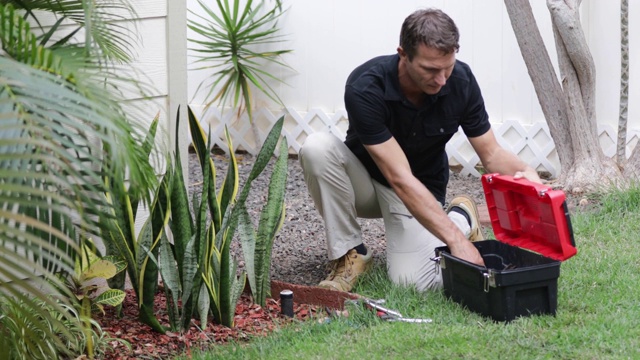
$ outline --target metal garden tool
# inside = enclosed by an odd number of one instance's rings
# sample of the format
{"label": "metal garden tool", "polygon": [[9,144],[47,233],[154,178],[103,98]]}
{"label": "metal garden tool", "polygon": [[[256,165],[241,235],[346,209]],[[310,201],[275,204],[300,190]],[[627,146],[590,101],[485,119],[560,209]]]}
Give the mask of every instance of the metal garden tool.
{"label": "metal garden tool", "polygon": [[433,319],[425,318],[422,319],[418,318],[406,318],[399,312],[395,310],[390,309],[381,305],[386,301],[383,299],[375,300],[364,297],[357,300],[347,300],[347,302],[354,303],[362,303],[368,308],[374,310],[379,318],[385,320],[390,321],[394,321],[414,323],[431,323]]}

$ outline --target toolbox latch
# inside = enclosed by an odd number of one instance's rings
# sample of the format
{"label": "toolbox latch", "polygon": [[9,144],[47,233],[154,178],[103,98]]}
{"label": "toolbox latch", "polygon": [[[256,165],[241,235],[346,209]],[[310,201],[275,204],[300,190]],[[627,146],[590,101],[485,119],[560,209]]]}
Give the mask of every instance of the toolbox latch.
{"label": "toolbox latch", "polygon": [[430,258],[430,260],[434,262],[435,272],[435,273],[437,276],[440,272],[440,268],[445,269],[446,267],[445,261],[445,257],[442,256],[438,254],[437,256]]}
{"label": "toolbox latch", "polygon": [[484,292],[488,293],[491,286],[492,287],[496,287],[495,276],[494,271],[490,269],[488,271],[483,273],[484,280],[484,284],[483,289],[484,287]]}

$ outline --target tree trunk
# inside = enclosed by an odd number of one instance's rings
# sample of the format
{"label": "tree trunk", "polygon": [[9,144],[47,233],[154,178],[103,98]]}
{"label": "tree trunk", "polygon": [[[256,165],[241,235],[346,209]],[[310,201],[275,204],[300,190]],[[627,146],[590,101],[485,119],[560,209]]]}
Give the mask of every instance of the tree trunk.
{"label": "tree trunk", "polygon": [[623,172],[624,177],[629,181],[637,183],[640,178],[640,142],[638,142],[635,147],[630,157],[626,162]]}
{"label": "tree trunk", "polygon": [[[574,157],[569,132],[567,104],[549,55],[539,31],[530,4],[528,0],[505,0],[505,4],[522,54],[544,115],[547,120],[551,136],[554,142],[561,166],[565,164],[570,164]],[[564,183],[562,171],[559,180]]]}
{"label": "tree trunk", "polygon": [[628,160],[625,159],[626,140],[627,136],[628,112],[629,59],[628,38],[628,19],[629,13],[628,4],[628,0],[622,0],[621,5],[621,78],[620,101],[620,115],[619,119],[617,152],[618,164],[622,166],[623,170],[623,174],[627,180],[636,181],[640,178],[640,141],[636,145]]}
{"label": "tree trunk", "polygon": [[605,157],[598,140],[595,110],[595,67],[584,36],[579,19],[578,8],[581,1],[569,0],[548,0],[547,4],[551,14],[553,24],[561,76],[561,87],[539,32],[528,0],[504,0],[523,56],[556,147],[561,166],[560,182],[566,190],[576,192],[597,190],[601,185],[608,185],[609,180],[618,185],[622,178],[618,168],[612,160]]}
{"label": "tree trunk", "polygon": [[614,161],[605,156],[599,143],[597,131],[597,124],[595,112],[595,66],[582,29],[579,17],[580,0],[548,0],[547,4],[552,18],[560,71],[564,93],[569,107],[569,127],[574,155],[573,161],[567,166],[563,172],[566,176],[564,185],[567,190],[594,190],[603,185],[620,185],[622,177],[618,168]]}
{"label": "tree trunk", "polygon": [[620,167],[624,168],[626,160],[626,142],[627,134],[628,112],[629,59],[628,16],[628,0],[621,0],[621,27],[621,70],[620,93],[619,120],[617,142],[616,161]]}

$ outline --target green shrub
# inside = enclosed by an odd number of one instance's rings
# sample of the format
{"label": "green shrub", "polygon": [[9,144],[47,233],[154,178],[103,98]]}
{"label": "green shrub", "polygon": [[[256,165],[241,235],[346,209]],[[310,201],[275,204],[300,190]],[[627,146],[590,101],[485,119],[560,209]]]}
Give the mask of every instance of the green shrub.
{"label": "green shrub", "polygon": [[[216,173],[210,149],[210,139],[205,140],[205,133],[192,111],[188,110],[192,141],[203,173],[203,189],[200,201],[195,195],[191,202],[193,215],[189,209],[181,166],[169,164],[169,170],[162,181],[165,193],[157,195],[162,203],[160,207],[171,212],[169,224],[174,241],[172,245],[162,236],[160,251],[159,267],[167,292],[168,306],[174,327],[188,328],[192,314],[199,314],[202,327],[206,326],[208,313],[212,314],[215,322],[228,326],[233,326],[233,318],[237,301],[245,285],[246,273],[237,274],[237,261],[230,254],[230,245],[240,221],[245,228],[249,219],[244,206],[253,182],[263,171],[273,155],[281,134],[284,118],[278,120],[266,138],[239,196],[237,196],[239,185],[237,163],[234,153],[229,153],[229,166],[220,190],[216,189]],[[270,194],[261,219],[260,240],[255,250],[245,252],[245,257],[253,264],[252,256],[256,256],[260,265],[251,271],[250,282],[254,291],[262,297],[266,296],[263,290],[256,291],[256,284],[261,286],[265,282],[264,263],[270,264],[270,242],[282,221],[284,214],[284,191],[286,176],[287,143],[285,138],[280,145],[280,157],[270,179]],[[180,150],[176,144],[174,163],[179,164]],[[230,136],[226,130],[228,149],[233,149]]]}
{"label": "green shrub", "polygon": [[107,285],[102,285],[95,280],[108,280],[125,270],[126,264],[121,258],[114,256],[108,256],[100,257],[91,241],[87,240],[87,243],[83,244],[80,253],[76,256],[74,270],[73,274],[60,273],[63,282],[75,296],[74,300],[80,303],[80,308],[85,314],[89,315],[94,312],[100,312],[104,313],[103,306],[106,305],[115,307],[121,304],[125,297],[125,291],[118,289],[110,289]]}
{"label": "green shrub", "polygon": [[[2,352],[0,358],[15,359],[41,359],[76,358],[82,355],[86,355],[99,357],[111,348],[112,341],[118,341],[130,347],[126,341],[109,337],[94,320],[81,319],[80,315],[74,308],[63,304],[59,304],[69,317],[62,315],[59,310],[52,307],[44,302],[38,302],[35,312],[32,304],[8,298],[3,298],[0,304],[0,348]],[[80,324],[88,324],[86,328]]]}
{"label": "green shrub", "polygon": [[[158,271],[156,262],[151,260],[157,256],[159,241],[163,232],[165,211],[158,207],[157,195],[151,205],[150,215],[143,225],[139,233],[135,233],[135,225],[138,207],[145,195],[139,194],[135,189],[127,188],[124,173],[117,177],[105,177],[104,182],[109,187],[105,197],[111,206],[100,214],[101,223],[103,228],[102,238],[108,256],[115,256],[124,260],[131,284],[136,296],[139,308],[139,320],[162,334],[165,330],[158,321],[153,310],[155,296],[158,286]],[[141,147],[150,166],[149,157],[151,153],[155,139],[159,119],[157,115],[151,124],[146,137]],[[115,276],[109,283],[112,288],[123,290],[125,282],[125,275],[123,271],[119,276]],[[153,190],[157,194],[164,184],[160,184]]]}

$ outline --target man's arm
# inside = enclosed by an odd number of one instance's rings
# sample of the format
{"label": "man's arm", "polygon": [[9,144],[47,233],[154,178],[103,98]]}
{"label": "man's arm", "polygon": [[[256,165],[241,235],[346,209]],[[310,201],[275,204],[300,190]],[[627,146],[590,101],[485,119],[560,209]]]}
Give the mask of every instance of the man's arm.
{"label": "man's arm", "polygon": [[524,178],[538,183],[542,182],[538,175],[537,171],[518,158],[518,156],[500,146],[491,128],[486,133],[480,136],[468,139],[474,149],[479,156],[482,163],[486,170],[491,173],[498,173],[508,175],[512,175],[516,178]]}
{"label": "man's arm", "polygon": [[386,179],[412,215],[428,230],[447,245],[452,255],[473,263],[484,265],[483,259],[475,247],[449,218],[443,210],[441,205],[430,192],[412,173],[406,156],[393,136],[392,138],[381,144],[365,146]]}

